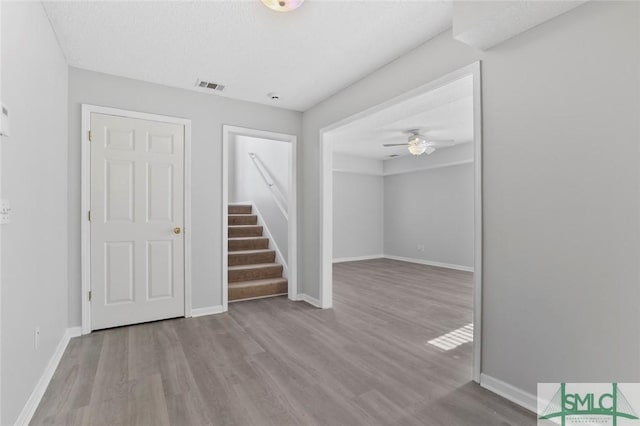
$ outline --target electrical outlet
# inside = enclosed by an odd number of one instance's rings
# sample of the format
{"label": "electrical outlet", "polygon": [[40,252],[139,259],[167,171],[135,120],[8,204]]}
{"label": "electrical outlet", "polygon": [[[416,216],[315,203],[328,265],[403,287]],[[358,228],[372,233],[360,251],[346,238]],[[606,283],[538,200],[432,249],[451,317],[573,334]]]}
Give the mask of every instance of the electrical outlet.
{"label": "electrical outlet", "polygon": [[34,330],[34,346],[37,351],[39,347],[40,332],[40,328],[38,327],[37,326]]}

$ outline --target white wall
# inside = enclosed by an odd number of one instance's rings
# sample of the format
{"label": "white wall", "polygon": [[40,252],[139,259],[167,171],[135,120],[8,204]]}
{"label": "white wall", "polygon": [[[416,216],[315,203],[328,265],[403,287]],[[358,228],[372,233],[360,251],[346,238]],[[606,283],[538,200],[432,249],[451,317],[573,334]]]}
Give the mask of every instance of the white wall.
{"label": "white wall", "polygon": [[474,170],[473,163],[416,172],[393,175],[384,177],[384,253],[388,255],[446,264],[459,267],[474,268]]}
{"label": "white wall", "polygon": [[384,177],[374,175],[334,171],[333,176],[333,256],[334,260],[339,261],[347,258],[383,255],[384,249]]}
{"label": "white wall", "polygon": [[380,160],[358,156],[334,152],[333,157],[333,171],[377,175],[382,175],[384,168],[384,162]]}
{"label": "white wall", "polygon": [[482,372],[535,395],[537,381],[640,381],[640,267],[639,151],[640,73],[639,3],[635,2],[590,2],[483,53],[454,40],[449,30],[304,113],[300,166],[302,172],[300,290],[314,297],[319,297],[320,223],[319,129],[481,59],[483,69],[483,190],[484,240],[483,347]]}
{"label": "white wall", "polygon": [[463,144],[455,147],[439,150],[428,156],[415,157],[406,156],[384,161],[337,153],[333,154],[333,262],[387,255],[443,264],[470,270],[474,267],[473,226],[474,199],[473,152],[472,144]]}
{"label": "white wall", "polygon": [[[291,178],[291,160],[292,150],[291,143],[243,136],[234,136],[229,144],[229,203],[252,201],[258,209],[284,259],[288,259],[288,220],[281,212],[274,198],[277,198],[287,213]],[[262,171],[268,173],[267,178],[273,182],[276,189],[272,192],[267,185],[251,159],[248,153],[256,153],[258,164],[263,167]]]}
{"label": "white wall", "polygon": [[[0,423],[4,425],[13,424],[37,383],[67,327],[67,226],[67,64],[40,2],[15,3],[2,2],[2,77],[2,101],[9,107],[11,120],[11,137],[2,139],[2,197],[10,200],[13,211],[11,223],[2,226],[2,298],[2,366],[2,416]],[[34,330],[38,326],[41,331],[39,349],[34,349]]]}
{"label": "white wall", "polygon": [[384,160],[383,174],[386,176],[422,170],[428,170],[455,165],[472,163],[474,161],[473,152],[473,143],[463,143],[444,149],[439,149],[429,155],[422,155],[417,157],[410,155],[403,156],[396,158]]}
{"label": "white wall", "polygon": [[69,68],[69,127],[70,131],[69,162],[69,220],[72,225],[69,230],[69,293],[70,325],[80,325],[80,130],[81,104],[86,103],[192,119],[192,279],[193,308],[222,305],[221,266],[222,162],[222,125],[226,124],[290,134],[300,134],[300,113],[217,96],[163,86],[74,68]]}

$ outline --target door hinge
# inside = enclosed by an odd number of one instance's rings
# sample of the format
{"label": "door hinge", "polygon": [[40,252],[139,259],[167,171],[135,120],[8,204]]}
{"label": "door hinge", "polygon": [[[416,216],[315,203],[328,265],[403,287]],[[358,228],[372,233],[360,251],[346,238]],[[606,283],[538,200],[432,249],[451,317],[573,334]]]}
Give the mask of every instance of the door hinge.
{"label": "door hinge", "polygon": [[89,209],[88,214],[88,221],[91,221],[91,212]]}
{"label": "door hinge", "polygon": [[92,132],[90,129],[88,132],[88,137],[90,143],[92,140]]}
{"label": "door hinge", "polygon": [[92,293],[91,289],[88,293],[88,300],[91,301],[92,297]]}

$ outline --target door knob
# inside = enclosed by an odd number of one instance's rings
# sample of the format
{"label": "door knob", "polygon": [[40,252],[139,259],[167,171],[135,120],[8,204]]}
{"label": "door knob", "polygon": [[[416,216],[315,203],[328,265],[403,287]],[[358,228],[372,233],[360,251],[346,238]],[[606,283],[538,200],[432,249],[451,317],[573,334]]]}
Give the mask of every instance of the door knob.
{"label": "door knob", "polygon": [[181,232],[181,228],[179,227],[175,227],[173,230],[174,233],[176,234],[180,234]]}

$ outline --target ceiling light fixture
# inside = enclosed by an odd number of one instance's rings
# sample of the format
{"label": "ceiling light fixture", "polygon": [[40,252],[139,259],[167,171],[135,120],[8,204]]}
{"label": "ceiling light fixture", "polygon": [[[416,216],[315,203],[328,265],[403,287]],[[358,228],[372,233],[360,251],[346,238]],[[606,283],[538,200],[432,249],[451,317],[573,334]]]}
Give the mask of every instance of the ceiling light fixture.
{"label": "ceiling light fixture", "polygon": [[415,156],[423,155],[427,149],[427,142],[425,138],[418,134],[414,134],[409,137],[408,142],[408,149],[411,154]]}
{"label": "ceiling light fixture", "polygon": [[286,12],[294,10],[301,6],[304,0],[261,0],[264,5],[273,10],[280,12]]}
{"label": "ceiling light fixture", "polygon": [[410,135],[406,143],[386,143],[382,145],[386,147],[406,146],[410,153],[415,156],[419,156],[425,153],[428,155],[436,151],[436,149],[443,147],[451,146],[455,144],[455,140],[441,140],[431,139],[427,140],[420,132],[417,128],[408,132]]}

